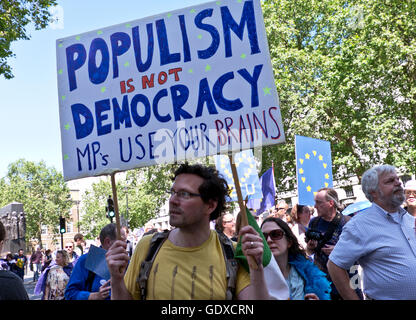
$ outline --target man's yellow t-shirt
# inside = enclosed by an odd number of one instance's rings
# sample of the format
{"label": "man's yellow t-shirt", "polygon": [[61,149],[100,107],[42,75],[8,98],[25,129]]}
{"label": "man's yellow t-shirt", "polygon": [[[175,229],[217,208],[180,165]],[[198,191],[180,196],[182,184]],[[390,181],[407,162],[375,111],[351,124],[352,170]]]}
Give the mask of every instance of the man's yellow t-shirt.
{"label": "man's yellow t-shirt", "polygon": [[[147,295],[146,299],[151,300],[222,300],[226,299],[227,284],[225,259],[223,253],[220,241],[216,232],[212,230],[209,237],[201,246],[188,248],[180,247],[176,246],[168,239],[164,242],[155,259],[147,283]],[[149,247],[150,242],[152,235],[144,237],[138,244],[132,257],[124,279],[127,288],[134,299],[140,299],[140,290],[136,281],[140,270],[141,263],[146,257]],[[240,266],[237,273],[236,294],[238,295],[240,291],[250,284],[250,278],[248,273]]]}

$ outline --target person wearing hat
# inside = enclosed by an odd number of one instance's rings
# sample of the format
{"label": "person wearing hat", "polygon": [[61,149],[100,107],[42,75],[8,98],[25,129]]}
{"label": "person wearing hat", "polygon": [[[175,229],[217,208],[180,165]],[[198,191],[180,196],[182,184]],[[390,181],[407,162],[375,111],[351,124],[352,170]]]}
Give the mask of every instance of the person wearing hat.
{"label": "person wearing hat", "polygon": [[416,180],[411,180],[407,181],[404,188],[405,198],[405,208],[412,216],[416,217]]}

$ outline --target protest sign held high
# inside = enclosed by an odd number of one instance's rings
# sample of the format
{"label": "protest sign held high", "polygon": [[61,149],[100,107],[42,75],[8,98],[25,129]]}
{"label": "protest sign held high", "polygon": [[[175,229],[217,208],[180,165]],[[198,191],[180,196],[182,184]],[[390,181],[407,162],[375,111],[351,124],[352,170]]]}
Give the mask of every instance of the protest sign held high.
{"label": "protest sign held high", "polygon": [[57,40],[57,64],[63,167],[65,180],[105,174],[146,166],[183,160],[259,146],[284,142],[284,135],[279,103],[273,76],[260,2],[256,1],[230,1],[212,2],[89,32]]}

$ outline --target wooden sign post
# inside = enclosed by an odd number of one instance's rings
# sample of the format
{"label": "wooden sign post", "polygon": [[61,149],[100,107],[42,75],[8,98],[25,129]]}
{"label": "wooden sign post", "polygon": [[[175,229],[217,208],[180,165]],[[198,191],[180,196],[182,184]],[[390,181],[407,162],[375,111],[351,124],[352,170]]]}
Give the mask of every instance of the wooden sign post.
{"label": "wooden sign post", "polygon": [[116,221],[117,240],[121,240],[121,228],[119,212],[117,196],[117,192],[115,178],[115,173],[114,171],[111,175],[111,181],[112,191],[114,206]]}
{"label": "wooden sign post", "polygon": [[[240,186],[237,171],[232,154],[229,154],[230,163],[231,167],[237,195],[238,202],[240,210],[241,218],[241,226],[247,226],[248,222],[246,212],[246,208],[244,204]],[[247,256],[247,260],[249,265],[252,269],[257,270],[258,266],[255,260],[252,256]]]}

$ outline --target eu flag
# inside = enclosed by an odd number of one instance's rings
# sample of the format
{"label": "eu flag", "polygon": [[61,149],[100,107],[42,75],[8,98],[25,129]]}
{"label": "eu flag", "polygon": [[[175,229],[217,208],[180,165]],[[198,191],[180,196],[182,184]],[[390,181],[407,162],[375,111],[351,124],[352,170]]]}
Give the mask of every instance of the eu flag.
{"label": "eu flag", "polygon": [[314,196],[319,189],[325,187],[333,188],[332,164],[330,144],[328,141],[295,135],[296,166],[297,174],[297,180],[299,204],[304,205],[314,205]]}
{"label": "eu flag", "polygon": [[[243,199],[258,199],[262,198],[262,193],[258,175],[257,172],[255,159],[252,150],[248,149],[236,154],[234,160],[237,171],[240,186]],[[230,198],[226,201],[238,201],[231,167],[229,157],[225,155],[215,155],[214,157],[217,169],[227,182],[230,189]]]}

